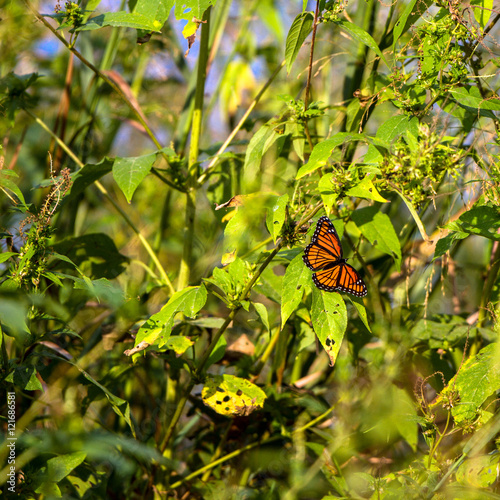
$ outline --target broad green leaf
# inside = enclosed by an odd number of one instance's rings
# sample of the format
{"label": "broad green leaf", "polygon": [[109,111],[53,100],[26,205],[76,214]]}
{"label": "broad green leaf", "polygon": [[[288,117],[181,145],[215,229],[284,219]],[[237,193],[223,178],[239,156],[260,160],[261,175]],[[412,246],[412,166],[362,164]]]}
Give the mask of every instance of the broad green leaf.
{"label": "broad green leaf", "polygon": [[388,67],[389,65],[383,54],[375,41],[371,35],[364,30],[358,26],[352,23],[345,21],[340,20],[336,23],[349,33],[357,40],[365,45],[375,52],[383,61]]}
{"label": "broad green leaf", "polygon": [[468,235],[467,233],[463,232],[451,232],[444,237],[438,240],[436,244],[434,256],[433,261],[439,258],[451,249],[454,244],[457,240],[465,239]]}
{"label": "broad green leaf", "polygon": [[490,18],[493,11],[493,4],[494,4],[493,0],[471,0],[470,3],[473,8],[474,16],[476,20],[482,28],[485,28]]}
{"label": "broad green leaf", "polygon": [[415,117],[409,117],[406,115],[396,115],[383,122],[377,130],[376,137],[390,144],[401,135],[409,131],[416,137],[419,132],[418,119]]}
{"label": "broad green leaf", "polygon": [[13,180],[13,178],[18,178],[18,174],[16,172],[6,169],[0,169],[0,190],[7,190],[12,192],[16,196],[20,203],[26,207],[26,203],[23,195],[21,191],[17,185]]}
{"label": "broad green leaf", "polygon": [[333,191],[332,180],[334,173],[327,173],[321,177],[318,183],[318,191],[320,192],[324,207],[327,214],[331,213],[332,209],[338,198],[338,194]]}
{"label": "broad green leaf", "polygon": [[[117,283],[113,283],[105,278],[100,278],[96,280],[90,280],[88,277],[84,276],[81,278],[74,278],[74,288],[77,289],[86,290],[100,302],[111,305],[114,308],[118,308],[123,304],[125,297],[123,292]],[[62,276],[67,277],[67,274]]]}
{"label": "broad green leaf", "polygon": [[434,2],[431,0],[411,0],[407,5],[400,18],[396,21],[393,32],[393,49],[397,42],[402,35],[408,31],[411,26],[415,23]]}
{"label": "broad green leaf", "polygon": [[5,379],[4,381],[12,383],[24,390],[34,391],[35,390],[43,390],[42,384],[37,377],[37,371],[35,367],[31,365],[23,364],[25,365],[17,366]]}
{"label": "broad green leaf", "polygon": [[334,366],[347,326],[347,313],[344,301],[340,294],[333,292],[322,292],[313,286],[311,313],[311,317],[314,330],[319,340],[326,352],[330,360],[330,365]]}
{"label": "broad green leaf", "polygon": [[400,243],[391,221],[387,214],[380,212],[379,207],[373,206],[360,209],[353,212],[351,216],[353,221],[357,226],[365,238],[372,244],[376,244],[377,249],[393,257],[395,261],[397,270],[400,270],[402,256]]}
{"label": "broad green leaf", "polygon": [[85,460],[86,456],[86,452],[77,452],[70,454],[62,455],[52,458],[47,461],[47,472],[48,480],[57,483],[63,479],[73,470]]}
{"label": "broad green leaf", "polygon": [[[418,119],[415,117],[409,117],[405,115],[397,115],[389,118],[383,122],[377,130],[376,138],[386,143],[388,147],[401,135],[410,133],[417,138],[419,132],[418,123]],[[379,163],[383,160],[383,156],[376,146],[378,145],[375,142],[369,145],[368,150],[365,156],[364,161],[367,163]]]}
{"label": "broad green leaf", "polygon": [[500,111],[500,98],[493,96],[487,99],[483,98],[478,88],[473,86],[469,87],[456,87],[449,90],[449,93],[458,105],[477,116],[480,115],[489,117],[496,120],[496,116],[492,111]]}
{"label": "broad green leaf", "polygon": [[280,235],[285,220],[286,214],[286,208],[288,204],[289,200],[289,194],[284,194],[276,199],[276,201],[269,213],[268,220],[268,229],[273,238],[274,243],[276,243],[277,239]]}
{"label": "broad green leaf", "polygon": [[246,150],[244,166],[245,174],[245,178],[249,183],[253,183],[259,174],[262,158],[265,152],[264,148],[268,140],[275,133],[273,128],[269,125],[265,124],[253,135]]}
{"label": "broad green leaf", "polygon": [[369,324],[367,315],[366,308],[362,299],[352,296],[348,295],[351,302],[354,306],[358,312],[360,318],[365,326],[370,333],[371,329]]}
{"label": "broad green leaf", "polygon": [[285,57],[287,69],[287,73],[289,73],[294,62],[305,40],[308,36],[312,29],[312,25],[314,20],[314,15],[310,12],[303,12],[296,17],[291,26],[286,40],[285,51]]}
{"label": "broad green leaf", "polygon": [[[85,274],[93,279],[105,278],[110,279],[114,279],[124,271],[129,259],[119,252],[114,242],[107,234],[101,233],[90,233],[82,236],[67,238],[54,244],[52,248],[57,254],[57,259],[66,261],[71,267],[75,266],[85,270]],[[58,269],[65,267],[60,264],[56,265]]]}
{"label": "broad green leaf", "polygon": [[283,280],[281,295],[281,328],[282,330],[286,322],[299,305],[302,299],[304,290],[304,285],[312,283],[310,270],[304,265],[302,258],[302,253],[299,253],[290,263],[287,267]]}
{"label": "broad green leaf", "polygon": [[176,335],[170,337],[167,341],[164,347],[165,350],[173,350],[177,356],[181,356],[186,350],[194,344],[194,341],[189,338],[185,336],[180,336]]}
{"label": "broad green leaf", "polygon": [[498,481],[498,471],[500,468],[500,454],[497,453],[493,454],[481,455],[468,458],[458,467],[456,474],[457,482],[463,485],[475,488],[486,488],[494,484]]}
{"label": "broad green leaf", "polygon": [[418,321],[414,326],[411,332],[411,336],[415,343],[423,341],[432,349],[448,349],[457,345],[466,339],[468,335],[473,336],[473,332],[470,332],[470,326],[465,322],[463,318],[455,316],[434,316],[433,319],[423,319]]}
{"label": "broad green leaf", "polygon": [[300,168],[296,175],[296,179],[299,179],[312,172],[324,166],[327,162],[335,148],[346,142],[355,141],[367,140],[366,136],[362,134],[358,134],[341,132],[331,138],[317,144],[313,149],[310,157],[308,163]]}
{"label": "broad green leaf", "polygon": [[137,1],[133,10],[134,13],[141,14],[145,16],[156,20],[165,22],[168,18],[171,10],[174,5],[175,0],[137,0]]}
{"label": "broad green leaf", "polygon": [[415,222],[424,241],[430,241],[422,221],[419,216],[417,212],[410,201],[398,190],[395,191],[400,197],[403,201],[407,207]]}
{"label": "broad green leaf", "polygon": [[229,417],[234,416],[246,416],[257,409],[261,409],[267,396],[258,386],[245,379],[230,375],[221,375],[215,376],[209,375],[206,380],[205,385],[202,391],[202,399],[204,403],[218,413]]}
{"label": "broad green leaf", "polygon": [[218,340],[214,348],[210,354],[205,365],[205,370],[222,359],[225,353],[227,345],[227,342],[223,334]]}
{"label": "broad green leaf", "polygon": [[306,138],[304,130],[304,126],[300,123],[296,122],[287,122],[285,130],[285,134],[291,135],[293,145],[295,152],[302,162],[305,162],[304,151],[306,142]]}
{"label": "broad green leaf", "polygon": [[4,253],[0,254],[0,263],[2,263],[6,261],[11,257],[18,255],[18,253],[16,252],[2,252]]}
{"label": "broad green leaf", "polygon": [[394,426],[410,446],[415,453],[418,441],[418,425],[416,419],[416,411],[414,402],[405,390],[391,384],[391,396],[394,403],[394,410],[390,416]]}
{"label": "broad green leaf", "polygon": [[205,11],[212,5],[216,4],[216,0],[184,0],[175,2],[175,16],[177,20],[185,19],[189,21],[195,18],[201,20]]}
{"label": "broad green leaf", "polygon": [[263,325],[267,331],[270,331],[268,315],[267,307],[263,304],[258,302],[252,302],[253,305]]}
{"label": "broad green leaf", "polygon": [[108,12],[91,18],[84,24],[76,28],[75,31],[87,31],[100,29],[108,26],[113,27],[119,27],[141,29],[150,32],[159,32],[162,26],[160,23],[142,14],[121,11],[119,12]]}
{"label": "broad green leaf", "polygon": [[500,234],[497,232],[500,227],[500,209],[495,206],[487,206],[482,206],[476,207],[462,214],[457,221],[446,226],[451,229],[470,234],[479,235],[492,240],[500,241]]}
{"label": "broad green leaf", "polygon": [[97,164],[87,164],[73,175],[72,178],[73,183],[69,194],[64,199],[64,203],[77,196],[89,186],[102,177],[112,171],[114,159],[105,157],[102,161]]}
{"label": "broad green leaf", "polygon": [[360,198],[371,199],[380,202],[385,203],[389,201],[382,197],[374,185],[370,177],[370,174],[367,174],[359,183],[347,191],[346,195]]}
{"label": "broad green leaf", "polygon": [[134,346],[144,341],[151,345],[157,343],[159,348],[163,347],[170,336],[176,314],[180,312],[184,313],[187,317],[194,317],[204,305],[207,298],[206,286],[202,285],[198,287],[188,287],[175,293],[160,311],[149,318],[139,330],[136,336]]}
{"label": "broad green leaf", "polygon": [[86,379],[98,388],[103,392],[110,403],[113,409],[117,415],[124,419],[129,426],[131,430],[134,437],[136,437],[135,427],[130,414],[130,407],[129,402],[117,396],[112,393],[103,385],[96,380],[87,372],[81,368],[75,363],[69,361],[67,362],[71,364],[77,368],[82,374]]}
{"label": "broad green leaf", "polygon": [[156,159],[156,153],[155,153],[137,157],[117,157],[114,162],[112,172],[113,170],[113,177],[124,194],[129,204],[135,191],[144,178],[148,175]]}
{"label": "broad green leaf", "polygon": [[26,323],[27,307],[25,303],[18,299],[2,296],[0,302],[0,323],[5,334],[16,339],[21,345],[27,344],[31,336]]}
{"label": "broad green leaf", "polygon": [[456,375],[442,392],[437,399],[435,405],[445,404],[449,401],[454,402],[451,409],[455,422],[460,423],[473,422],[477,417],[481,407],[486,400],[500,389],[500,365],[498,361],[500,353],[500,343],[492,343],[485,347],[475,356],[467,360]]}

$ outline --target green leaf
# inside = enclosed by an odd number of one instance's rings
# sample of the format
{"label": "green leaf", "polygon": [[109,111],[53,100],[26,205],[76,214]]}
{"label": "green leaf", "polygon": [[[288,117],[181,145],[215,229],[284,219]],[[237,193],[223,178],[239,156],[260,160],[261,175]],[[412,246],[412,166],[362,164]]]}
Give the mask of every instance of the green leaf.
{"label": "green leaf", "polygon": [[367,174],[360,182],[346,192],[346,195],[360,198],[371,199],[380,202],[385,203],[390,201],[382,197],[374,185],[370,177],[370,174]]}
{"label": "green leaf", "polygon": [[370,333],[371,329],[369,324],[365,305],[361,298],[359,298],[348,295],[349,299],[356,309],[358,313],[360,318],[365,326]]}
{"label": "green leaf", "polygon": [[457,374],[449,383],[436,400],[436,405],[451,400],[460,402],[452,405],[451,410],[456,423],[472,422],[476,419],[482,404],[493,394],[500,389],[500,365],[498,362],[500,343],[493,343],[480,350],[478,354],[465,362]]}
{"label": "green leaf", "polygon": [[377,206],[363,208],[355,211],[351,215],[353,221],[357,226],[361,232],[368,240],[371,244],[376,245],[379,250],[393,257],[398,271],[400,270],[402,256],[400,243],[391,221],[387,214],[381,212]]}
{"label": "green leaf", "polygon": [[285,56],[287,71],[289,73],[301,47],[311,31],[314,19],[314,15],[310,12],[303,12],[296,17],[291,26],[286,40],[285,51]]}
{"label": "green leaf", "polygon": [[86,459],[86,452],[76,452],[71,454],[61,455],[47,460],[47,480],[57,483],[63,479]]}
{"label": "green leaf", "polygon": [[267,307],[264,304],[256,302],[252,302],[253,305],[263,325],[267,331],[270,331],[268,315]]}
{"label": "green leaf", "polygon": [[397,42],[402,35],[408,31],[410,27],[414,24],[433,3],[433,0],[411,0],[407,5],[400,18],[396,21],[393,32],[393,49]]}
{"label": "green leaf", "polygon": [[202,391],[202,399],[205,405],[210,407],[219,414],[227,416],[242,415],[246,416],[254,410],[262,408],[267,395],[258,386],[245,379],[230,375],[225,375],[213,376],[209,375],[206,380],[205,385]]}
{"label": "green leaf", "polygon": [[396,192],[400,197],[403,201],[407,207],[415,222],[424,241],[430,241],[422,221],[419,216],[417,212],[410,201],[397,189]]}
{"label": "green leaf", "polygon": [[418,442],[418,425],[416,419],[416,411],[414,402],[405,390],[391,384],[391,397],[393,402],[395,403],[393,407],[395,411],[391,412],[390,416],[394,426],[410,446],[414,452],[416,451]]}
{"label": "green leaf", "polygon": [[457,104],[471,113],[478,115],[485,116],[496,120],[496,116],[492,111],[500,111],[500,98],[496,96],[492,96],[486,99],[481,94],[478,88],[473,86],[469,87],[456,87],[448,91],[454,101],[458,103]]}
{"label": "green leaf", "polygon": [[119,307],[123,304],[125,297],[123,292],[117,283],[113,283],[105,278],[101,278],[96,280],[91,280],[85,276],[81,278],[74,278],[74,285],[75,289],[79,289],[86,290],[100,302],[109,304],[115,309]]}
{"label": "green leaf", "polygon": [[173,350],[178,357],[185,353],[188,348],[194,345],[194,341],[187,337],[175,335],[170,337],[165,344],[164,348],[161,350]]}
{"label": "green leaf", "polygon": [[4,253],[0,254],[0,263],[2,263],[6,261],[11,257],[18,255],[20,255],[16,252],[2,252]]}
{"label": "green leaf", "polygon": [[194,18],[201,20],[205,11],[212,5],[216,4],[216,0],[184,0],[175,2],[175,16],[178,21],[182,19],[190,21]]}
{"label": "green leaf", "polygon": [[105,157],[102,161],[97,164],[87,164],[72,176],[72,186],[70,191],[63,201],[65,203],[71,199],[75,198],[89,186],[102,177],[112,171],[114,159]]}
{"label": "green leaf", "polygon": [[205,370],[222,359],[225,353],[227,345],[227,342],[223,334],[218,340],[214,348],[210,354],[205,365]]}
{"label": "green leaf", "polygon": [[149,32],[159,32],[164,24],[151,17],[135,12],[131,13],[123,11],[117,12],[108,12],[94,17],[90,19],[84,24],[76,28],[75,31],[86,31],[95,30],[110,26],[111,27],[119,27],[139,29],[145,30]]}
{"label": "green leaf", "polygon": [[257,178],[260,172],[260,168],[263,156],[269,148],[280,136],[270,125],[265,124],[253,135],[246,150],[244,166],[244,176],[245,182],[251,186],[252,184]]}
{"label": "green leaf", "polygon": [[285,220],[286,214],[286,208],[288,204],[289,200],[289,195],[285,194],[277,198],[277,199],[270,212],[268,212],[268,229],[273,238],[274,243],[276,243],[277,239],[280,235]]}
{"label": "green leaf", "polygon": [[476,207],[462,214],[456,222],[447,225],[448,228],[470,234],[479,235],[489,239],[499,241],[500,237],[498,230],[500,227],[500,209],[495,206],[484,206]]}
{"label": "green leaf", "polygon": [[314,171],[324,166],[327,162],[335,148],[346,142],[367,140],[366,136],[362,134],[357,134],[341,132],[331,138],[316,144],[313,149],[311,155],[307,164],[301,167],[297,173],[296,178],[297,180]]}
{"label": "green leaf", "polygon": [[124,419],[129,426],[131,430],[134,437],[136,437],[135,427],[130,414],[130,407],[129,402],[115,395],[108,390],[104,385],[100,383],[95,379],[87,372],[81,368],[75,363],[69,361],[67,362],[71,364],[77,368],[86,379],[98,388],[103,392],[110,403],[112,408],[118,416]]}
{"label": "green leaf", "polygon": [[144,341],[151,345],[156,344],[161,348],[166,342],[170,336],[174,321],[175,315],[180,312],[191,318],[196,315],[206,302],[207,294],[205,286],[203,285],[197,287],[188,287],[175,293],[159,312],[151,316],[138,331],[134,345],[135,346]]}
{"label": "green leaf", "polygon": [[457,482],[474,488],[487,488],[493,485],[498,481],[497,472],[499,470],[500,454],[493,454],[481,455],[468,458],[458,467],[456,474]]}
{"label": "green leaf", "polygon": [[319,340],[329,357],[331,366],[334,366],[347,326],[347,313],[344,301],[340,294],[333,292],[322,292],[313,286],[311,313],[311,317],[314,330]]}
{"label": "green leaf", "polygon": [[114,162],[112,172],[113,170],[113,177],[124,194],[129,204],[135,191],[144,178],[148,175],[156,159],[157,153],[143,155],[145,156],[123,158],[117,157]]}
{"label": "green leaf", "polygon": [[0,302],[0,323],[5,334],[16,339],[21,345],[27,344],[31,336],[25,320],[27,313],[27,306],[21,300],[17,300],[14,298],[8,298],[2,295]]}
{"label": "green leaf", "polygon": [[281,295],[281,328],[282,330],[286,322],[299,305],[302,299],[304,291],[304,286],[307,284],[311,284],[311,274],[307,267],[304,264],[302,258],[302,253],[299,253],[290,263],[287,267],[283,280]]}
{"label": "green leaf", "polygon": [[375,41],[371,35],[364,30],[358,26],[352,23],[345,21],[340,20],[336,23],[339,25],[345,30],[353,36],[354,38],[368,47],[378,55],[384,62],[388,67],[389,65],[383,54]]}
{"label": "green leaf", "polygon": [[452,232],[437,241],[434,254],[433,261],[439,258],[451,249],[455,242],[455,241],[460,240],[466,238],[469,234],[462,232]]}
{"label": "green leaf", "polygon": [[23,195],[21,191],[17,185],[12,179],[14,178],[18,178],[18,174],[12,170],[4,169],[0,169],[0,188],[3,189],[8,190],[15,194],[20,203],[26,208],[26,203]]}
{"label": "green leaf", "polygon": [[326,213],[330,213],[334,204],[335,204],[338,198],[338,194],[333,191],[332,183],[333,173],[329,173],[322,176],[318,183],[318,190],[320,193]]}
{"label": "green leaf", "polygon": [[37,377],[37,371],[35,367],[31,365],[22,365],[15,368],[5,379],[5,381],[12,383],[24,390],[43,390],[42,385]]}
{"label": "green leaf", "polygon": [[493,11],[493,4],[494,4],[493,0],[471,0],[470,2],[471,6],[478,6],[473,8],[474,16],[479,25],[483,28],[485,28],[488,22]]}
{"label": "green leaf", "polygon": [[[58,255],[57,256],[61,261],[65,256],[65,262],[84,270],[89,277],[95,279],[102,278],[113,279],[120,275],[125,269],[125,265],[129,260],[126,256],[122,255],[118,250],[114,242],[107,234],[101,233],[91,233],[81,236],[67,238],[54,244],[53,249]],[[61,268],[66,267],[59,263],[56,267]]]}

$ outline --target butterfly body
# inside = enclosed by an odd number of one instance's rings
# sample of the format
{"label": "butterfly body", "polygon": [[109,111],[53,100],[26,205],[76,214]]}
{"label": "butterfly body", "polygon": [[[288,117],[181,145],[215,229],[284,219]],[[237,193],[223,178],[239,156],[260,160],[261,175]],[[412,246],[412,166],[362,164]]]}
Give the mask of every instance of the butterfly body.
{"label": "butterfly body", "polygon": [[303,260],[307,267],[313,271],[312,279],[316,286],[321,290],[330,292],[339,291],[360,297],[367,296],[367,288],[356,269],[347,263],[347,259],[343,259],[343,252],[340,240],[336,231],[332,223],[326,216],[322,216],[317,223],[316,229],[310,243],[304,251]]}

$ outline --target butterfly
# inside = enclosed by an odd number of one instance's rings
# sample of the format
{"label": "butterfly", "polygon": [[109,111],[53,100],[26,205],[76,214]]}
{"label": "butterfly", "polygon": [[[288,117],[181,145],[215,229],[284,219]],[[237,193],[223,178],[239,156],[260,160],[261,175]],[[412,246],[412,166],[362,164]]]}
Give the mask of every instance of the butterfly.
{"label": "butterfly", "polygon": [[343,257],[343,252],[340,239],[333,225],[327,216],[322,216],[318,222],[310,244],[305,248],[303,260],[307,267],[313,271],[315,271],[312,276],[314,284],[321,290],[330,292],[337,291],[349,293],[358,297],[363,297],[367,295],[367,289],[357,270],[350,266]]}

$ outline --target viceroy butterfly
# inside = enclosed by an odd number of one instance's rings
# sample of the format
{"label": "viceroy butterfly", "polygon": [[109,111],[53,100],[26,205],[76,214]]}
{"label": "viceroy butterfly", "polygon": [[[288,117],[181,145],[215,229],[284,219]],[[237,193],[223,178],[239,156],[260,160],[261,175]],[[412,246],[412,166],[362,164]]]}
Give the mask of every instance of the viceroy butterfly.
{"label": "viceroy butterfly", "polygon": [[310,244],[305,248],[303,260],[307,267],[313,271],[312,279],[317,288],[328,292],[339,291],[352,294],[358,297],[363,297],[367,295],[367,288],[356,269],[349,265],[343,257],[343,251],[339,237],[333,225],[327,216],[322,216],[318,222]]}

